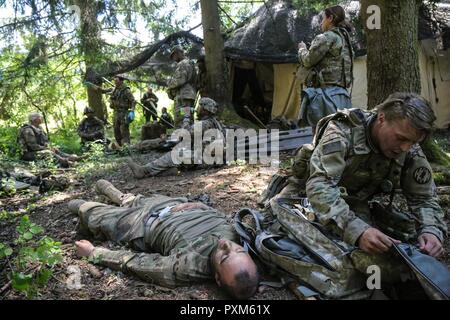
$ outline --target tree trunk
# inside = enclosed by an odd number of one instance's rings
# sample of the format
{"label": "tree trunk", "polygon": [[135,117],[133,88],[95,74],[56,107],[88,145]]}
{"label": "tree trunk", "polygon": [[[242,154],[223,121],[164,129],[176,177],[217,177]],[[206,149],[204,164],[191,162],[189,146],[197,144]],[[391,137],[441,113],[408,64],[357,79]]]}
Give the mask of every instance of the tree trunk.
{"label": "tree trunk", "polygon": [[210,92],[210,97],[218,102],[220,106],[225,106],[229,105],[229,90],[227,73],[225,68],[224,51],[224,41],[221,33],[219,12],[217,0],[200,0],[202,17],[205,53],[205,61],[207,73],[206,75],[207,83],[207,92]]}
{"label": "tree trunk", "polygon": [[[86,68],[85,79],[93,81],[96,78],[92,76],[101,56],[100,37],[100,25],[97,18],[99,10],[99,5],[98,1],[88,0],[76,0],[75,2],[80,8],[81,15],[80,20],[80,44],[82,53],[84,57]],[[96,116],[106,122],[107,118],[107,110],[102,98],[102,93],[91,87],[87,87],[88,104],[95,112]],[[101,83],[96,83],[94,84],[101,85]]]}
{"label": "tree trunk", "polygon": [[[420,94],[421,90],[419,62],[418,19],[421,0],[361,0],[361,9],[362,21],[366,22],[368,18],[367,9],[369,5],[377,5],[381,10],[381,29],[368,29],[367,23],[363,23],[365,28],[367,43],[367,72],[368,94],[368,109],[372,108],[383,101],[391,94],[395,92],[414,92]],[[442,149],[431,139],[427,139],[421,146],[429,161],[439,164],[446,165],[450,164],[450,159]]]}
{"label": "tree trunk", "polygon": [[387,96],[396,91],[421,93],[418,47],[419,46],[418,37],[418,21],[420,0],[361,0],[361,14],[364,22],[368,20],[367,9],[369,5],[377,5],[381,10],[381,28],[370,30],[365,22],[364,25],[367,42],[367,71],[368,93],[368,107],[372,108],[387,98]]}

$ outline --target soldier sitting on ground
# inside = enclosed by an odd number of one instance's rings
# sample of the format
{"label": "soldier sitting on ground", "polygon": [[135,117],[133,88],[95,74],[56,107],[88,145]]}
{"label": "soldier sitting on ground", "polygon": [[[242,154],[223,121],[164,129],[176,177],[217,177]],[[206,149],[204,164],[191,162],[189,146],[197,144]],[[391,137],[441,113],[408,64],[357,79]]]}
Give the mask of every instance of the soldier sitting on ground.
{"label": "soldier sitting on ground", "polygon": [[29,123],[22,126],[19,132],[18,140],[21,150],[21,159],[25,161],[32,161],[41,160],[50,156],[60,165],[63,167],[68,167],[74,163],[72,162],[80,161],[82,158],[75,155],[72,155],[61,152],[58,148],[50,148],[48,138],[41,126],[43,122],[43,116],[37,112],[29,114]]}
{"label": "soldier sitting on ground", "polygon": [[229,294],[238,299],[247,299],[257,291],[259,279],[257,267],[245,249],[237,244],[238,237],[225,215],[202,203],[189,203],[186,198],[172,198],[161,195],[154,195],[147,197],[122,193],[106,180],[99,180],[96,185],[97,192],[106,196],[119,207],[99,203],[80,200],[71,200],[68,205],[70,211],[79,215],[81,229],[99,238],[111,240],[121,245],[127,245],[137,252],[121,250],[113,251],[99,247],[94,247],[87,239],[75,242],[77,254],[81,257],[89,257],[110,268],[132,274],[146,281],[169,287],[184,286],[199,282],[215,279],[218,285],[226,289]]}
{"label": "soldier sitting on ground", "polygon": [[78,134],[81,138],[81,146],[85,146],[87,142],[99,141],[103,144],[105,139],[104,128],[104,124],[101,120],[96,117],[93,109],[87,106],[84,110],[84,115],[86,116],[79,125],[77,130]]}
{"label": "soldier sitting on ground", "polygon": [[159,99],[158,98],[153,92],[152,86],[148,86],[147,92],[142,96],[141,102],[144,106],[143,111],[146,121],[146,123],[150,122],[150,120],[156,121],[157,119],[157,103]]}
{"label": "soldier sitting on ground", "polygon": [[[172,158],[172,152],[168,152],[161,157],[143,166],[137,164],[131,159],[127,159],[127,162],[131,169],[135,178],[140,179],[150,176],[154,176],[172,168],[177,167]],[[223,133],[224,130],[222,125],[216,118],[216,114],[218,110],[217,102],[209,98],[202,98],[199,102],[199,106],[197,110],[198,119],[203,133],[209,129],[216,129]],[[187,128],[192,138],[194,135],[194,124]]]}

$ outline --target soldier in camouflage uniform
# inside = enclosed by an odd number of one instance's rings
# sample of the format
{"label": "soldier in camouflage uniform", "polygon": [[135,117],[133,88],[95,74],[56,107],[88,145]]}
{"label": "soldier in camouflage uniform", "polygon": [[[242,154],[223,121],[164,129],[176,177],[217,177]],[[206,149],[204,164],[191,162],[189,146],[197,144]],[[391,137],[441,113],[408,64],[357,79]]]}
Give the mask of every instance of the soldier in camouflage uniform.
{"label": "soldier in camouflage uniform", "polygon": [[102,93],[109,94],[110,96],[111,107],[114,111],[114,117],[113,121],[114,131],[114,135],[117,143],[121,146],[126,143],[126,144],[130,144],[130,134],[129,127],[130,121],[128,117],[129,112],[135,109],[136,102],[134,97],[129,87],[124,86],[124,81],[127,78],[123,75],[117,75],[115,78],[115,87],[110,89],[104,89],[98,88]]}
{"label": "soldier in camouflage uniform", "polygon": [[152,86],[148,86],[147,92],[142,96],[141,102],[145,108],[143,108],[143,112],[146,120],[146,123],[150,122],[150,120],[156,121],[157,119],[157,103],[159,99],[158,98],[153,92]]}
{"label": "soldier in camouflage uniform", "polygon": [[353,50],[351,46],[349,32],[352,28],[345,20],[345,12],[341,6],[335,6],[325,9],[322,18],[322,30],[324,33],[317,36],[312,43],[308,51],[303,41],[299,45],[299,50],[298,55],[301,65],[304,69],[302,71],[306,76],[305,83],[308,88],[302,91],[302,100],[300,118],[305,120],[308,124],[314,128],[319,120],[323,117],[336,112],[338,110],[351,107],[351,98],[348,89],[352,85],[353,77]]}
{"label": "soldier in camouflage uniform", "polygon": [[[382,280],[391,283],[400,281],[402,273],[407,273],[405,265],[389,251],[393,243],[405,242],[418,244],[423,253],[436,258],[443,253],[443,243],[447,230],[443,212],[437,201],[431,167],[418,144],[430,133],[435,117],[429,103],[418,95],[406,93],[395,93],[376,108],[376,112],[368,112],[358,109],[345,110],[324,118],[318,124],[314,144],[302,147],[295,157],[290,182],[271,202],[275,199],[298,199],[306,195],[310,202],[315,216],[314,220],[322,225],[330,237],[343,242],[349,249],[351,259],[356,269],[366,274],[368,266],[376,265],[381,268]],[[401,196],[405,199],[410,212],[399,209],[393,199]],[[386,204],[375,200],[378,195],[388,199]]]}
{"label": "soldier in camouflage uniform", "polygon": [[[173,155],[171,151],[161,157],[143,166],[139,165],[130,159],[126,159],[136,179],[141,179],[150,176],[154,176],[172,168],[179,166],[173,162]],[[199,102],[199,106],[197,110],[199,121],[196,126],[200,125],[203,133],[210,129],[214,129],[219,130],[223,135],[224,129],[221,123],[216,119],[215,115],[218,109],[217,103],[213,100],[209,98],[202,98]],[[191,125],[187,129],[192,137],[194,137],[194,130],[195,126]]]}
{"label": "soldier in camouflage uniform", "polygon": [[159,123],[168,129],[174,128],[170,126],[170,125],[174,126],[174,122],[172,117],[168,112],[166,107],[163,107],[162,109],[161,120]]}
{"label": "soldier in camouflage uniform", "polygon": [[91,142],[101,140],[103,143],[105,139],[104,130],[104,124],[101,120],[96,117],[92,108],[86,107],[84,111],[85,118],[80,123],[77,130],[78,134],[81,138],[81,145],[84,146],[87,142]]}
{"label": "soldier in camouflage uniform", "polygon": [[172,77],[168,83],[168,96],[175,101],[175,127],[180,128],[187,128],[194,122],[194,108],[195,100],[197,95],[196,82],[197,73],[196,70],[195,62],[185,57],[183,49],[179,46],[175,46],[172,50],[170,56],[171,59],[177,62],[177,67]]}
{"label": "soldier in camouflage uniform", "polygon": [[74,162],[79,161],[82,159],[76,155],[72,155],[61,152],[58,148],[50,148],[48,138],[41,126],[43,122],[43,116],[39,113],[31,113],[29,116],[29,123],[22,126],[19,132],[18,140],[21,150],[21,159],[25,161],[33,161],[45,159],[54,159],[60,165],[63,167],[69,167]]}
{"label": "soldier in camouflage uniform", "polygon": [[115,251],[93,246],[90,242],[83,240],[76,242],[78,256],[90,256],[95,261],[110,268],[132,274],[146,281],[169,287],[184,286],[199,282],[215,279],[219,286],[223,286],[233,297],[245,299],[253,295],[258,287],[258,273],[256,265],[246,251],[236,243],[239,239],[232,226],[224,215],[216,210],[201,203],[188,203],[187,198],[172,198],[161,195],[153,195],[147,198],[140,195],[123,194],[107,181],[101,180],[97,182],[97,191],[121,207],[112,206],[96,202],[86,202],[82,200],[72,200],[69,204],[70,211],[79,215],[81,229],[98,238],[111,240],[121,245],[127,245],[137,252],[123,250]]}

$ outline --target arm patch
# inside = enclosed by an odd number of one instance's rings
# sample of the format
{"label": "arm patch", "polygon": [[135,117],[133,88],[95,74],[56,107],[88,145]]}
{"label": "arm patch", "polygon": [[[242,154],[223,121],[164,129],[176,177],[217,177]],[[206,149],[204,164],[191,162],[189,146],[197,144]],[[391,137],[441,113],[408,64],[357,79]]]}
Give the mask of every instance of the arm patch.
{"label": "arm patch", "polygon": [[327,155],[333,153],[338,152],[342,150],[342,145],[340,141],[337,141],[333,142],[327,143],[323,145],[322,150],[323,155]]}

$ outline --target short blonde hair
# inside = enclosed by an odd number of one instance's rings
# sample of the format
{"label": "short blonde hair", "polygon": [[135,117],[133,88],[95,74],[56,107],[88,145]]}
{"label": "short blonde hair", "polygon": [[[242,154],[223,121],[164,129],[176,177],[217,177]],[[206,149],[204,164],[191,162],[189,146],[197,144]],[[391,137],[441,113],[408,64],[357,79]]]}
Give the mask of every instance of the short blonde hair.
{"label": "short blonde hair", "polygon": [[43,118],[42,114],[38,112],[33,112],[28,115],[28,119],[30,123],[35,121],[36,120],[40,118]]}

